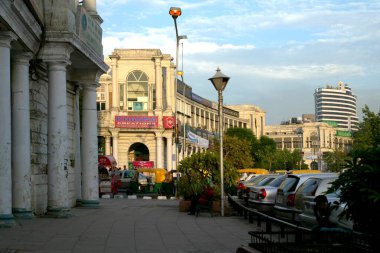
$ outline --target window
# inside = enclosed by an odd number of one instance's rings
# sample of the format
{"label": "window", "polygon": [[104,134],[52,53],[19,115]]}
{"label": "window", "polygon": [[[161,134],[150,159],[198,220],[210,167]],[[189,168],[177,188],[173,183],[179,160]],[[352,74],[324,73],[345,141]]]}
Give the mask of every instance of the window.
{"label": "window", "polygon": [[101,111],[106,109],[106,103],[104,87],[100,87],[98,88],[97,89],[96,97],[97,96],[96,100],[97,106],[97,111]]}
{"label": "window", "polygon": [[148,85],[148,78],[147,76],[144,72],[137,70],[132,72],[128,75],[127,82],[127,109],[130,111],[148,111],[149,90]]}

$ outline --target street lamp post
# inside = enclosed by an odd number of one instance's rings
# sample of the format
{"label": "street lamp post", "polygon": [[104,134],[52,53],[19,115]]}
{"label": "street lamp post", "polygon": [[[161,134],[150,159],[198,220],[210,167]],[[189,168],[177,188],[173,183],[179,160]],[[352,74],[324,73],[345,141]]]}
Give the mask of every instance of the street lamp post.
{"label": "street lamp post", "polygon": [[218,67],[214,76],[208,79],[212,82],[212,83],[218,93],[218,107],[219,125],[219,129],[220,151],[220,166],[221,188],[221,215],[223,218],[224,214],[224,176],[223,155],[223,125],[224,127],[223,120],[223,97],[222,93],[226,86],[230,78],[222,73]]}
{"label": "street lamp post", "polygon": [[[182,14],[181,8],[177,7],[171,7],[169,11],[169,13],[172,17],[174,21],[175,28],[176,34],[176,53],[175,68],[175,72],[174,93],[174,108],[176,132],[175,133],[175,153],[176,171],[178,168],[178,135],[177,128],[178,130],[177,113],[177,89],[178,69],[178,61],[179,47],[179,43],[181,39],[187,39],[187,35],[178,35],[177,21],[176,21],[178,17]],[[183,75],[182,71],[184,71],[182,69],[181,74],[182,75]]]}

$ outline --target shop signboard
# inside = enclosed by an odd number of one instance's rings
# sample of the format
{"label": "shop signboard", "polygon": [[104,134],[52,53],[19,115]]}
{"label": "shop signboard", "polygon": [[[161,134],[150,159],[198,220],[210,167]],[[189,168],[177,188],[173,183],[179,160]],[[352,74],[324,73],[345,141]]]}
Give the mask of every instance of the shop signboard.
{"label": "shop signboard", "polygon": [[158,117],[156,116],[115,116],[115,128],[157,128],[158,126]]}
{"label": "shop signboard", "polygon": [[132,164],[134,169],[143,168],[154,168],[154,161],[133,161]]}

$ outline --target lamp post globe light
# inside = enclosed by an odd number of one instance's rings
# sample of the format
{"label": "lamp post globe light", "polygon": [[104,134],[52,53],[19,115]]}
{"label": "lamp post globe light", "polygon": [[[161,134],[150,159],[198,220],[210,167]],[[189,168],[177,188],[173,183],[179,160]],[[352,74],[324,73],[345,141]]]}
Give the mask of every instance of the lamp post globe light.
{"label": "lamp post globe light", "polygon": [[222,73],[218,67],[214,76],[208,79],[212,82],[212,83],[218,93],[218,107],[219,125],[219,129],[220,151],[220,163],[221,191],[221,215],[223,218],[224,214],[224,176],[223,155],[223,130],[224,132],[223,125],[224,127],[223,120],[223,97],[222,93],[226,86],[230,78]]}
{"label": "lamp post globe light", "polygon": [[[187,39],[187,35],[182,35],[178,36],[177,19],[180,15],[181,17],[182,12],[181,8],[177,7],[171,7],[169,11],[170,16],[172,16],[174,23],[176,38],[176,53],[175,62],[174,83],[174,104],[175,126],[175,157],[176,158],[171,161],[175,161],[175,170],[178,170],[178,154],[179,150],[178,149],[179,145],[178,144],[178,132],[177,111],[177,84],[179,71],[178,68],[178,61],[179,41],[182,39]],[[178,172],[175,174],[177,174],[176,178],[177,182],[176,187],[178,186]],[[181,77],[183,74],[183,70],[181,70],[180,73]],[[178,190],[176,188],[176,195],[178,194]]]}

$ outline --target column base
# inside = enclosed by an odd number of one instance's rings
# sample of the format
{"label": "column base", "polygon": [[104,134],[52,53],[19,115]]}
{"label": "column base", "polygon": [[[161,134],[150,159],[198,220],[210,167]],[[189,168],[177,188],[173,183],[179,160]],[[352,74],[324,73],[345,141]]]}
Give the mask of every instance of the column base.
{"label": "column base", "polygon": [[14,216],[11,214],[5,214],[1,215],[0,213],[0,228],[10,228],[14,226],[15,225]]}
{"label": "column base", "polygon": [[70,209],[66,208],[49,208],[48,206],[47,210],[46,217],[57,218],[68,218],[74,216],[70,213]]}
{"label": "column base", "polygon": [[34,216],[32,212],[33,211],[29,211],[24,208],[12,208],[12,212],[15,217],[15,218],[20,219],[30,219],[34,218]]}
{"label": "column base", "polygon": [[[82,200],[84,199],[80,200],[80,204],[79,206],[81,207],[93,209],[97,209],[100,208],[100,204],[99,200]],[[77,204],[79,204],[78,200],[77,199]]]}

